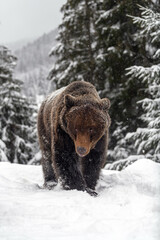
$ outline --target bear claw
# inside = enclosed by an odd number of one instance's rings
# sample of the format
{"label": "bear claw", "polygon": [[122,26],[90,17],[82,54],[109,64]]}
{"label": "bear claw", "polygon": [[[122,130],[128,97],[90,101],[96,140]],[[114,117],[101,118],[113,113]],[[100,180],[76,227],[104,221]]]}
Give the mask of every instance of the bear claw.
{"label": "bear claw", "polygon": [[98,195],[98,193],[89,188],[86,188],[85,191],[90,195],[94,197],[97,197]]}
{"label": "bear claw", "polygon": [[57,184],[57,182],[53,181],[48,181],[44,183],[43,187],[49,189],[47,190],[52,190]]}

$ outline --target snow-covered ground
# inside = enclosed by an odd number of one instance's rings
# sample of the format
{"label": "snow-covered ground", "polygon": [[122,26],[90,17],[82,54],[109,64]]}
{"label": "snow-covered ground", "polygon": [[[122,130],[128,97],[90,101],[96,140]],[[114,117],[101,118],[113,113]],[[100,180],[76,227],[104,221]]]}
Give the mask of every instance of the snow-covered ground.
{"label": "snow-covered ground", "polygon": [[0,163],[0,240],[94,240],[152,240],[160,240],[160,164],[151,161],[146,159],[141,159],[120,172],[105,170],[104,169],[97,187],[99,197],[92,197],[86,193],[77,191],[63,191],[59,185],[52,191],[41,189],[37,186],[42,186],[43,182],[41,167],[37,166],[21,165],[5,163]]}

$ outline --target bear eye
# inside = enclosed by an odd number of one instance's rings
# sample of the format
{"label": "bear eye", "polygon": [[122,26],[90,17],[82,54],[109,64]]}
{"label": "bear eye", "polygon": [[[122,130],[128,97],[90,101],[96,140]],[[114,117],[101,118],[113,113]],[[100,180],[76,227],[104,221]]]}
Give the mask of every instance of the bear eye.
{"label": "bear eye", "polygon": [[91,126],[89,129],[90,134],[91,133],[93,133],[93,128]]}
{"label": "bear eye", "polygon": [[78,130],[77,128],[74,128],[73,131],[74,138],[76,139]]}

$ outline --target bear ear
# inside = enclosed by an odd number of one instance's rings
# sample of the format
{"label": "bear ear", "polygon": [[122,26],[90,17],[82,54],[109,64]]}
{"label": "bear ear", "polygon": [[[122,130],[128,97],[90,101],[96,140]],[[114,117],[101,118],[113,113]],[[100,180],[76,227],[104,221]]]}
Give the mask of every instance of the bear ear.
{"label": "bear ear", "polygon": [[68,94],[68,95],[65,96],[64,101],[65,104],[67,108],[70,108],[75,105],[76,101],[76,98]]}
{"label": "bear ear", "polygon": [[110,100],[107,98],[103,98],[100,103],[101,104],[101,108],[105,111],[109,111],[107,110],[109,109],[111,104],[110,105]]}

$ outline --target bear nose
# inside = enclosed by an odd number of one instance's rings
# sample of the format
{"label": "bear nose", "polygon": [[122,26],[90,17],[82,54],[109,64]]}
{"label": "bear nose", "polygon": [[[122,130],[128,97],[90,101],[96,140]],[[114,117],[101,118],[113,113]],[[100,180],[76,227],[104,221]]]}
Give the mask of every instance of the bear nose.
{"label": "bear nose", "polygon": [[78,145],[77,150],[78,155],[83,156],[84,156],[87,151],[84,147],[79,147]]}

